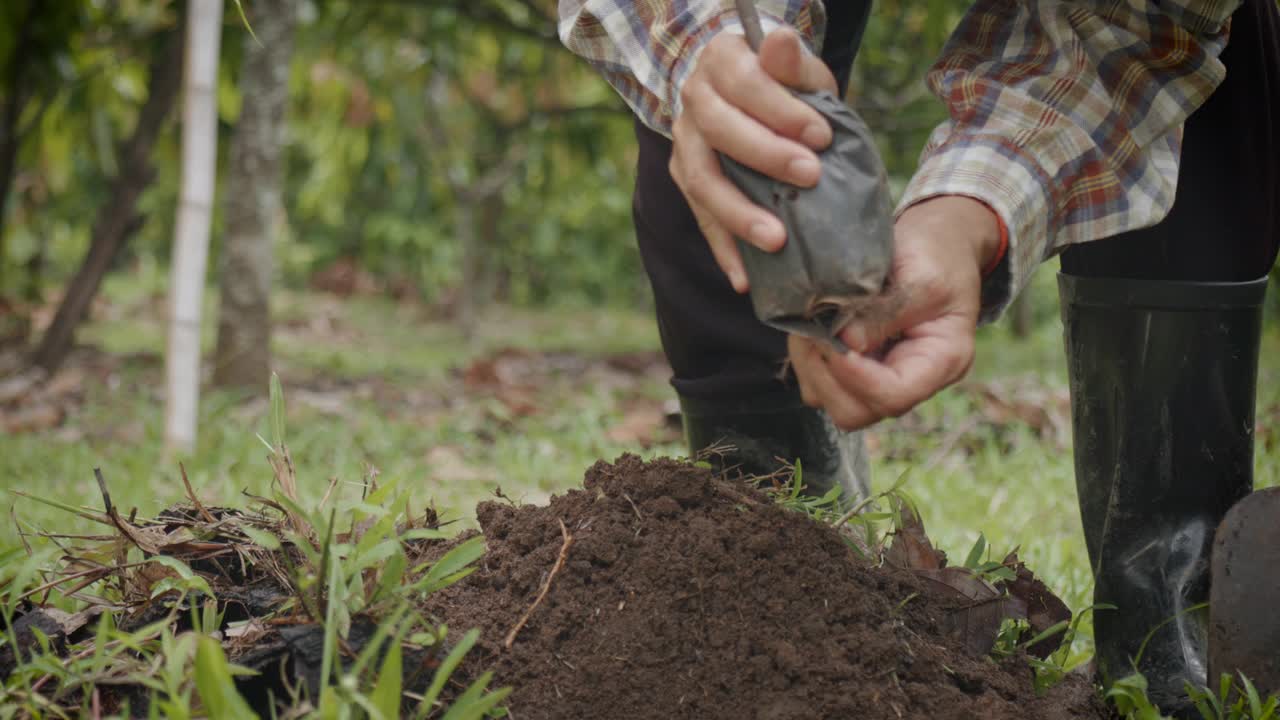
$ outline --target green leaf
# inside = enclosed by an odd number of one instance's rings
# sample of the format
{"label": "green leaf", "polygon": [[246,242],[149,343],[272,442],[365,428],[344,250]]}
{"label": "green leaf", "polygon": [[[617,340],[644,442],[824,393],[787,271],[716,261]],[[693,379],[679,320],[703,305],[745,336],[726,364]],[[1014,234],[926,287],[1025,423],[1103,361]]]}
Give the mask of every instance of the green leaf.
{"label": "green leaf", "polygon": [[[381,485],[364,499],[365,503],[375,506],[380,506],[390,497],[394,494],[399,485],[399,479],[395,478]],[[401,496],[397,498],[397,505],[400,504],[402,499],[408,496]]]}
{"label": "green leaf", "polygon": [[378,585],[370,602],[393,597],[400,591],[408,561],[403,549],[397,546],[397,551],[389,557],[382,567]]}
{"label": "green leaf", "polygon": [[195,676],[197,691],[209,717],[243,719],[258,718],[235,688],[232,672],[221,646],[216,640],[208,636],[199,637],[196,651]]}
{"label": "green leaf", "polygon": [[261,45],[261,41],[258,39],[251,26],[245,13],[241,0],[234,0],[241,20],[244,26],[249,33],[253,40]]}
{"label": "green leaf", "polygon": [[409,589],[414,592],[428,593],[444,588],[472,572],[466,567],[483,556],[486,550],[483,536],[478,535],[456,546],[434,563],[424,577]]}
{"label": "green leaf", "polygon": [[73,506],[59,501],[30,494],[20,490],[10,489],[11,493],[67,512],[101,524],[111,524],[110,519],[104,514],[95,511],[91,508]]}
{"label": "green leaf", "polygon": [[1263,712],[1262,702],[1256,688],[1249,678],[1242,673],[1240,673],[1241,680],[1245,688],[1245,696],[1248,700],[1251,717],[1257,719],[1261,719]]}
{"label": "green leaf", "polygon": [[964,563],[964,567],[973,569],[978,567],[982,561],[982,558],[986,550],[987,544],[984,533],[980,533],[977,540],[971,549]]}
{"label": "green leaf", "polygon": [[346,578],[359,579],[360,574],[367,569],[381,565],[387,561],[394,555],[403,553],[399,542],[395,540],[386,540],[371,548],[367,552],[348,558],[343,564],[343,570]]}
{"label": "green leaf", "polygon": [[389,720],[400,717],[401,688],[402,680],[402,654],[399,640],[393,640],[381,668],[374,688],[371,694],[371,700],[383,718]]}
{"label": "green leaf", "polygon": [[239,529],[254,543],[265,549],[275,551],[281,549],[281,544],[279,539],[275,534],[248,526],[241,526]]}
{"label": "green leaf", "polygon": [[277,449],[284,447],[285,437],[285,420],[284,393],[277,373],[273,372],[270,379],[269,394],[269,401],[271,417],[272,438],[274,444]]}
{"label": "green leaf", "polygon": [[450,676],[479,638],[479,629],[472,629],[466,633],[457,645],[453,647],[437,669],[432,681],[419,706],[417,714],[417,718],[425,718],[429,714]]}
{"label": "green leaf", "polygon": [[1067,630],[1069,626],[1069,621],[1063,620],[1051,626],[1038,634],[1033,638],[1025,643],[1028,646],[1035,645],[1042,641]]}
{"label": "green leaf", "polygon": [[487,695],[483,694],[492,678],[492,671],[486,671],[469,688],[452,703],[443,720],[480,720],[511,691],[508,687]]}

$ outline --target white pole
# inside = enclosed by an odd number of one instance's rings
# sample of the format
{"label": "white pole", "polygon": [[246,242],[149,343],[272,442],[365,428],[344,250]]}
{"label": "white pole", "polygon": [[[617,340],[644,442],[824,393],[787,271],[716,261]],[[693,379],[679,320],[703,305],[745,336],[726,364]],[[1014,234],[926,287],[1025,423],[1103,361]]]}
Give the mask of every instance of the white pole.
{"label": "white pole", "polygon": [[201,307],[205,281],[216,172],[217,127],[216,122],[216,92],[220,39],[223,15],[223,0],[190,0],[188,7],[182,136],[181,190],[175,230],[170,286],[170,322],[166,360],[166,444],[169,449],[184,452],[194,451],[200,380],[201,334]]}

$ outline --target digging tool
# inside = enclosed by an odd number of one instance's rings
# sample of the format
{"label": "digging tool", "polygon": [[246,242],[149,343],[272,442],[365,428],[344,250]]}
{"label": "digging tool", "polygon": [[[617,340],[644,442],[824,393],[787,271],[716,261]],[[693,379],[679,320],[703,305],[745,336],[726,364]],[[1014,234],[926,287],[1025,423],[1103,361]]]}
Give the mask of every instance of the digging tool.
{"label": "digging tool", "polygon": [[1263,696],[1280,692],[1280,614],[1276,605],[1280,597],[1280,488],[1268,488],[1248,495],[1233,506],[1217,529],[1212,554],[1209,639],[1209,687],[1216,688],[1221,674],[1227,673],[1238,679],[1242,672]]}
{"label": "digging tool", "polygon": [[[885,168],[867,124],[852,109],[829,91],[792,93],[819,112],[831,125],[834,137],[830,146],[818,154],[823,173],[815,188],[802,188],[768,177],[722,154],[720,160],[723,171],[752,201],[774,213],[783,222],[788,240],[781,251],[769,254],[739,239],[755,315],[764,323],[781,330],[832,342],[841,352],[845,349],[837,336],[853,319],[879,312],[889,276],[893,252],[892,202]],[[763,33],[753,0],[735,0],[750,48],[758,53]]]}

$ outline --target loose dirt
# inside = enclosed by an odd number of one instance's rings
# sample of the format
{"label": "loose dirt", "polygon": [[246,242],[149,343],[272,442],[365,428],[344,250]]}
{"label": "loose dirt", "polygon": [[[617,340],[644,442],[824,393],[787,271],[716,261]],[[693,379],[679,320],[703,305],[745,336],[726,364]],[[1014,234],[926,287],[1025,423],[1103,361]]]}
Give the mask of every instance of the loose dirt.
{"label": "loose dirt", "polygon": [[[1037,698],[1026,661],[1016,657],[1000,663],[972,653],[943,631],[942,618],[957,605],[906,571],[869,565],[834,529],[771,503],[765,494],[683,463],[666,460],[648,463],[628,455],[613,463],[598,462],[586,475],[584,487],[553,498],[547,507],[487,501],[477,509],[488,550],[479,570],[456,585],[429,598],[427,609],[456,629],[481,627],[482,639],[469,658],[468,670],[495,669],[495,684],[514,687],[508,705],[514,720],[590,718],[665,719],[670,718],[792,720],[823,718],[901,719],[906,718],[1024,720],[1111,717],[1086,680],[1076,676]],[[560,522],[573,538],[563,564],[550,580],[550,589],[506,650],[503,640],[533,604],[566,545]]]}

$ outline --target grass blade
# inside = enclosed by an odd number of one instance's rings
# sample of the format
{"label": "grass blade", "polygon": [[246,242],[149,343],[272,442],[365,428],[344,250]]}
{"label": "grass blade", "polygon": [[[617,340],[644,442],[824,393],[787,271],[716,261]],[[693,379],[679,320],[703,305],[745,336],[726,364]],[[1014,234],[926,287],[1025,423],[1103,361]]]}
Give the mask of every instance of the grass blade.
{"label": "grass blade", "polygon": [[377,710],[385,720],[389,720],[400,717],[402,673],[402,653],[400,643],[398,639],[393,638],[385,659],[379,672],[378,677],[370,698]]}
{"label": "grass blade", "polygon": [[437,669],[432,681],[419,706],[416,716],[421,719],[428,716],[450,676],[479,638],[479,630],[473,629],[465,634],[459,642],[448,654]]}
{"label": "grass blade", "polygon": [[199,637],[196,651],[195,670],[195,678],[197,690],[209,717],[243,719],[254,719],[258,718],[235,688],[230,668],[220,644],[210,636]]}
{"label": "grass blade", "polygon": [[269,395],[269,400],[271,420],[272,440],[277,449],[283,448],[285,440],[285,422],[284,393],[277,373],[273,372],[270,378]]}

